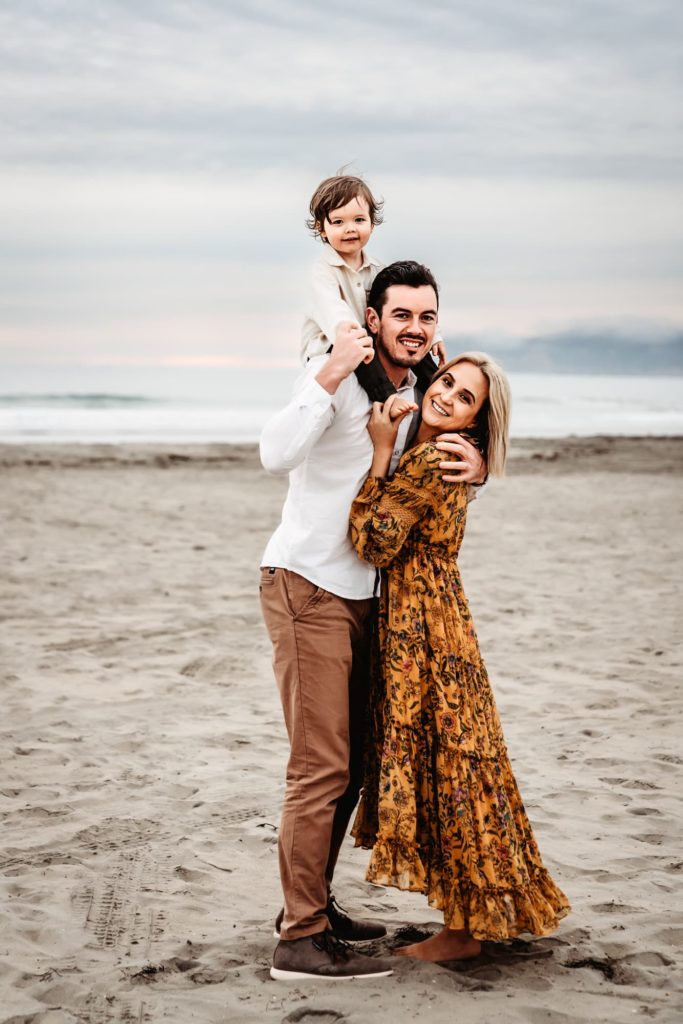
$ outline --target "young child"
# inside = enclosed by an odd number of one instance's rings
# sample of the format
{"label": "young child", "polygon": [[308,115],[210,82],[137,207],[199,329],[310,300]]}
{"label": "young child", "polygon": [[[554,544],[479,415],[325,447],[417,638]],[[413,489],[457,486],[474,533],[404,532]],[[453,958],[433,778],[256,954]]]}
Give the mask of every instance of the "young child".
{"label": "young child", "polygon": [[[366,253],[365,248],[375,226],[381,223],[383,202],[376,200],[367,184],[359,176],[337,175],[326,179],[316,189],[310,202],[310,219],[306,224],[323,243],[323,249],[312,269],[308,307],[302,331],[301,357],[304,363],[314,356],[328,352],[333,343],[338,325],[349,320],[364,327],[368,293],[376,275],[382,268],[382,264]],[[377,358],[357,368],[356,375],[372,400],[382,402],[395,391]],[[420,364],[420,379],[428,379],[437,368],[430,354]],[[445,361],[445,350],[441,339],[439,335],[432,351],[442,365]]]}

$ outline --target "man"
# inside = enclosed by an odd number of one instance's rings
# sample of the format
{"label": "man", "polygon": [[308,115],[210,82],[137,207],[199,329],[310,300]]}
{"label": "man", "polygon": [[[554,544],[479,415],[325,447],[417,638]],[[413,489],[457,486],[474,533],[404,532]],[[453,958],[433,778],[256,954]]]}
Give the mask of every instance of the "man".
{"label": "man", "polygon": [[[438,316],[438,288],[429,269],[408,260],[390,265],[378,274],[369,295],[366,319],[371,338],[358,324],[340,324],[331,354],[312,358],[288,406],[265,425],[261,440],[261,461],[268,472],[291,474],[281,522],[264,552],[260,582],[263,615],[273,646],[273,662],[291,748],[279,838],[279,860],[285,907],[276,922],[280,935],[270,975],[277,979],[375,977],[392,973],[388,964],[357,952],[346,943],[385,935],[384,927],[351,919],[341,912],[330,893],[338,853],[359,794],[363,727],[367,694],[371,624],[377,573],[357,557],[348,537],[348,510],[371,466],[373,447],[366,427],[372,404],[353,373],[373,348],[389,380],[403,398],[413,401],[417,379],[413,371],[433,346]],[[481,483],[487,470],[477,449],[453,434],[439,445],[461,461],[443,463],[447,479]],[[410,416],[402,420],[391,466],[392,472],[409,440]]]}

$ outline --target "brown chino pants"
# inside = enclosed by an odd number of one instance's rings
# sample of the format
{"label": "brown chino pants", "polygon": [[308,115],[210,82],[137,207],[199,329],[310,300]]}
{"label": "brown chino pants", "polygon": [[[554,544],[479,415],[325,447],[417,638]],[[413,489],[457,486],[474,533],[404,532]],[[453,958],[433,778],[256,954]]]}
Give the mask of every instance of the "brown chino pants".
{"label": "brown chino pants", "polygon": [[362,749],[369,679],[370,640],[374,599],[349,600],[338,597],[290,570],[261,568],[260,593],[263,616],[273,647],[273,669],[280,693],[290,747],[278,848],[285,911],[280,938],[291,941],[329,928],[325,910],[335,865],[360,790]]}

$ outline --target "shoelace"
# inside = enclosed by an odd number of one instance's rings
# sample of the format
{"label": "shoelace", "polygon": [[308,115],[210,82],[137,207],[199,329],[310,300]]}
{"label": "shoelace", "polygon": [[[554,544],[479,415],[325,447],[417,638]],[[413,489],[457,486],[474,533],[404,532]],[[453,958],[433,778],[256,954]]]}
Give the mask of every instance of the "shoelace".
{"label": "shoelace", "polygon": [[347,913],[344,908],[340,906],[336,899],[334,895],[330,894],[327,905],[327,909],[331,909],[340,917],[347,919],[349,919],[348,911]]}
{"label": "shoelace", "polygon": [[341,961],[346,963],[354,949],[351,945],[335,936],[332,932],[326,931],[313,939],[313,944],[319,951],[324,952],[331,956],[333,962]]}

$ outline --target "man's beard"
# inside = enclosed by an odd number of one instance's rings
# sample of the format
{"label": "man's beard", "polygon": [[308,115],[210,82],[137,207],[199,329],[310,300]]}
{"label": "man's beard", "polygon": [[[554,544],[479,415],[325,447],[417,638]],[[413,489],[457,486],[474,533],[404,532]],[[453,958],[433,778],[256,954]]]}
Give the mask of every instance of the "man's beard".
{"label": "man's beard", "polygon": [[[373,339],[375,349],[382,352],[387,361],[398,367],[405,368],[412,368],[424,358],[429,351],[428,345],[421,339],[408,334],[398,335],[396,339],[396,353],[390,352],[384,342],[381,326],[378,333]],[[422,347],[411,354],[409,351],[402,352],[400,349],[400,338],[403,337],[420,343]]]}

